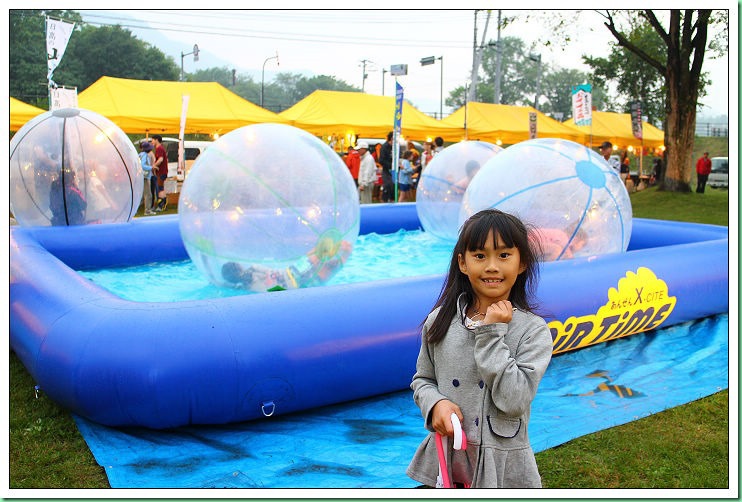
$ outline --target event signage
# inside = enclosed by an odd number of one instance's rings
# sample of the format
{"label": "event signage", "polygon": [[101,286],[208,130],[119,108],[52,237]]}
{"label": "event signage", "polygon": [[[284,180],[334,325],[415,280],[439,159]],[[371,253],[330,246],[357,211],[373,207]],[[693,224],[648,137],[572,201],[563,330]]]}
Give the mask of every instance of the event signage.
{"label": "event signage", "polygon": [[185,169],[184,146],[184,139],[186,120],[190,95],[182,95],[182,104],[180,122],[179,136],[178,157],[177,180],[181,182],[184,178]]}
{"label": "event signage", "polygon": [[575,125],[581,126],[590,125],[592,124],[592,103],[591,84],[581,84],[572,88],[572,106],[573,118]]}
{"label": "event signage", "polygon": [[50,93],[50,110],[55,110],[65,108],[78,108],[78,96],[76,87],[69,88],[63,87],[53,87],[49,89]]}
{"label": "event signage", "polygon": [[537,113],[535,112],[529,112],[529,139],[535,139],[537,136]]}
{"label": "event signage", "polygon": [[654,275],[653,271],[645,267],[638,267],[636,274],[630,271],[618,281],[618,288],[610,288],[608,292],[608,301],[594,314],[570,317],[565,321],[552,321],[548,323],[552,335],[554,355],[555,354],[651,330],[656,329],[667,319],[674,309],[677,299],[669,294],[667,283]]}
{"label": "event signage", "polygon": [[408,71],[408,65],[406,64],[398,64],[396,65],[391,65],[390,68],[390,72],[391,76],[406,76]]}
{"label": "event signage", "polygon": [[404,93],[403,87],[396,81],[396,92],[394,116],[393,137],[393,156],[392,169],[395,182],[395,201],[397,200],[398,182],[398,178],[397,174],[399,161],[399,139],[401,136],[401,126],[403,105]]}
{"label": "event signage", "polygon": [[643,139],[642,119],[641,106],[641,101],[634,101],[630,103],[630,108],[632,127],[632,132],[634,136],[638,139]]}
{"label": "event signage", "polygon": [[53,72],[59,64],[65,51],[75,23],[71,23],[47,17],[46,20],[46,39],[47,51],[48,69],[47,80],[51,82]]}

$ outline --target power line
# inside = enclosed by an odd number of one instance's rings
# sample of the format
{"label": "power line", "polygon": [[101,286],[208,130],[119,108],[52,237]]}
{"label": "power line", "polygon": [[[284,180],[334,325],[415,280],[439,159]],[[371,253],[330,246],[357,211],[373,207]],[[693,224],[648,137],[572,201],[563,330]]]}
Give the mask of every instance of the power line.
{"label": "power line", "polygon": [[[334,35],[253,30],[244,27],[232,28],[221,26],[217,28],[211,27],[203,28],[204,23],[194,24],[168,22],[160,22],[154,27],[142,22],[123,17],[106,15],[88,11],[82,11],[84,23],[96,26],[117,26],[130,29],[188,33],[254,39],[285,40],[312,43],[374,46],[409,47],[465,48],[469,45],[463,41],[419,40],[362,37],[332,36]],[[182,10],[177,13],[183,14]]]}

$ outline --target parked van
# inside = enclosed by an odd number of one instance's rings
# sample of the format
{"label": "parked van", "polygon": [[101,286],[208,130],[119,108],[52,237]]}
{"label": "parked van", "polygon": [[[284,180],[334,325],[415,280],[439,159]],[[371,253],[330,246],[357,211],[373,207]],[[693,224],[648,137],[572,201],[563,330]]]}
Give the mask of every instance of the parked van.
{"label": "parked van", "polygon": [[178,178],[178,181],[182,181],[184,177],[188,174],[196,158],[213,142],[209,141],[200,141],[184,140],[184,149],[185,171],[182,178],[177,176],[178,148],[179,142],[178,138],[163,137],[162,145],[166,148],[168,161],[168,178]]}
{"label": "parked van", "polygon": [[[185,171],[182,177],[178,177],[177,169],[178,157],[178,148],[179,142],[178,138],[167,137],[163,137],[162,142],[167,152],[168,166],[168,178],[178,179],[181,182],[188,173],[196,158],[209,146],[214,142],[209,141],[198,141],[184,140],[184,149]],[[140,142],[147,138],[142,138],[135,143],[138,146]]]}
{"label": "parked van", "polygon": [[706,184],[715,188],[723,187],[728,188],[729,176],[728,157],[713,157],[711,160],[712,164],[711,173],[710,173]]}

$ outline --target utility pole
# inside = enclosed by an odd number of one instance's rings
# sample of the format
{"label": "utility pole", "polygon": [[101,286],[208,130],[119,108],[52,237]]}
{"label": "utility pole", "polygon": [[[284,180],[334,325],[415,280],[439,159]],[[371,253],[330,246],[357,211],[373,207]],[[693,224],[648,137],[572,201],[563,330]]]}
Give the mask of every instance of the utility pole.
{"label": "utility pole", "polygon": [[476,91],[474,89],[476,89],[478,69],[479,65],[477,59],[477,10],[474,10],[474,33],[473,46],[472,67],[470,81],[471,79],[471,88],[475,91],[471,92],[474,98],[473,100],[471,95],[465,96],[465,100],[470,101],[474,100],[476,96]]}
{"label": "utility pole", "polygon": [[[476,18],[475,21],[475,42],[474,58],[471,79],[471,86],[469,90],[468,97],[468,101],[476,101],[477,97],[476,94],[477,90],[478,70],[481,63],[481,59],[489,21],[492,12],[488,10],[483,33],[482,36],[482,43],[478,45],[476,39]],[[475,19],[476,17],[476,11],[475,13]]]}
{"label": "utility pole", "polygon": [[364,59],[365,60],[361,60],[362,68],[362,92],[365,92],[365,81],[368,76],[366,72],[366,67],[367,63],[372,63],[372,61]]}
{"label": "utility pole", "polygon": [[498,10],[497,28],[496,57],[496,70],[495,79],[494,102],[496,104],[500,104],[501,86],[501,67],[502,57],[501,34],[501,10]]}

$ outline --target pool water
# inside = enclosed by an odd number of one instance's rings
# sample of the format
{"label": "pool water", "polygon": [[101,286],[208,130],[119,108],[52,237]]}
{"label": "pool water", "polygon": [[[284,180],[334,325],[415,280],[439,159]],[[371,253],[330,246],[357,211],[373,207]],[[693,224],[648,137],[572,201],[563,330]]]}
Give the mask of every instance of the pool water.
{"label": "pool water", "polygon": [[[454,243],[441,240],[420,230],[410,231],[400,230],[395,233],[382,235],[374,233],[359,235],[352,253],[345,265],[327,284],[347,284],[385,279],[447,273]],[[176,262],[156,263],[145,265],[121,268],[77,271],[84,277],[126,300],[147,302],[178,302],[191,300],[210,299],[249,294],[254,294],[247,291],[214,286],[202,275],[190,260]]]}

